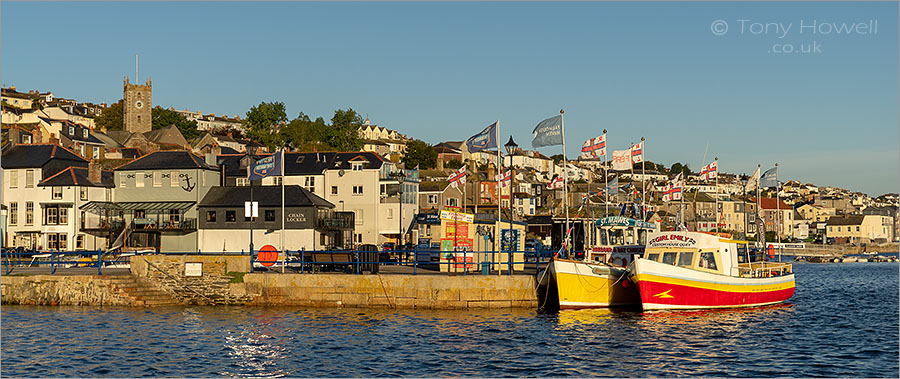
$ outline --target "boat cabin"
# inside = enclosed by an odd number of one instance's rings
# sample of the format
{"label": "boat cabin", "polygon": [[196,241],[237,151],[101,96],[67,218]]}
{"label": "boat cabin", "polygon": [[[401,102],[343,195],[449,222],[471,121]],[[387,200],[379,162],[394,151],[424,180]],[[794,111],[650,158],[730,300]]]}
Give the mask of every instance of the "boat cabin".
{"label": "boat cabin", "polygon": [[737,277],[765,277],[786,275],[792,272],[790,263],[767,262],[764,255],[753,253],[750,248],[747,241],[734,240],[710,233],[686,232],[676,232],[650,233],[646,247],[642,257],[645,259],[699,271]]}
{"label": "boat cabin", "polygon": [[591,247],[589,255],[586,260],[590,262],[605,262],[626,267],[633,259],[635,255],[639,256],[643,254],[649,233],[659,230],[658,225],[622,216],[612,216],[598,219],[595,223],[591,237]]}

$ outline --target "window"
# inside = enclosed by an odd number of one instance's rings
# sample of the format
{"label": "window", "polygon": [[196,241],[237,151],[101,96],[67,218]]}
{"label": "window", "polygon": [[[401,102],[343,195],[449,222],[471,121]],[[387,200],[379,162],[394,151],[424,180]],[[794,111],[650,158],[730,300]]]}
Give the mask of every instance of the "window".
{"label": "window", "polygon": [[139,210],[135,210],[134,217],[137,218],[145,218],[146,216],[145,210],[141,209],[137,209]]}
{"label": "window", "polygon": [[439,200],[438,199],[438,195],[428,195],[428,201],[427,199],[428,204],[437,204]]}
{"label": "window", "polygon": [[68,223],[68,208],[63,207],[59,207],[59,219],[58,224],[61,225],[67,225]]}
{"label": "window", "polygon": [[170,174],[170,187],[178,187],[179,185],[179,177],[178,172],[174,171],[173,170]]}
{"label": "window", "polygon": [[305,177],[305,183],[304,187],[311,192],[315,192],[315,177]]}
{"label": "window", "polygon": [[88,192],[87,188],[83,187],[81,187],[79,188],[80,200],[84,201],[88,200]]}
{"label": "window", "polygon": [[142,188],[140,187],[144,187],[144,174],[140,172],[135,173],[136,183],[135,187]]}
{"label": "window", "polygon": [[657,253],[653,253],[649,254],[647,259],[653,261],[657,261],[659,258],[659,254]]}
{"label": "window", "polygon": [[207,173],[206,171],[202,171],[200,172],[201,180],[201,186],[205,186],[204,187],[207,185],[206,182]]}
{"label": "window", "polygon": [[678,262],[678,266],[686,267],[690,267],[692,265],[693,257],[694,256],[693,252],[682,252],[679,256]]}
{"label": "window", "polygon": [[9,205],[9,225],[17,225],[18,217],[18,203],[16,202],[11,202]]}
{"label": "window", "polygon": [[9,188],[18,188],[18,171],[16,170],[9,170],[9,176],[8,174],[9,182]]}
{"label": "window", "polygon": [[275,210],[266,210],[265,213],[265,221],[270,222],[274,222],[276,217],[275,212]]}
{"label": "window", "polygon": [[119,176],[119,185],[121,188],[125,188],[126,186],[126,176],[124,173],[120,173]]}
{"label": "window", "polygon": [[63,196],[62,195],[62,187],[52,187],[52,199],[55,200],[61,200]]}
{"label": "window", "polygon": [[54,250],[58,250],[59,246],[58,242],[59,236],[55,233],[51,233],[47,235],[48,249]]}
{"label": "window", "polygon": [[227,210],[226,213],[226,222],[235,222],[236,220],[236,211],[232,210]]}
{"label": "window", "polygon": [[26,177],[25,188],[33,188],[34,186],[34,170],[26,170]]}
{"label": "window", "polygon": [[829,226],[828,229],[829,232],[833,232],[833,227]]}
{"label": "window", "polygon": [[714,253],[710,252],[700,252],[700,261],[699,263],[701,268],[705,268],[713,270],[717,270],[717,266],[715,257]]}
{"label": "window", "polygon": [[673,252],[667,252],[663,253],[662,263],[674,265],[676,261],[676,259],[677,253]]}
{"label": "window", "polygon": [[153,187],[161,187],[162,185],[162,173],[160,172],[155,172],[151,175],[153,175]]}
{"label": "window", "polygon": [[457,207],[459,206],[459,199],[455,198],[447,198],[446,201],[446,206]]}
{"label": "window", "polygon": [[331,194],[334,195],[338,195],[338,187],[336,186],[332,186],[331,189]]}
{"label": "window", "polygon": [[169,225],[173,227],[174,227],[179,223],[181,216],[179,210],[175,209],[170,209],[168,213],[169,217]]}
{"label": "window", "polygon": [[45,210],[44,225],[54,225],[58,224],[58,214],[59,208],[55,207],[46,207]]}
{"label": "window", "polygon": [[84,236],[83,234],[79,234],[76,238],[76,249],[80,250],[84,249]]}
{"label": "window", "polygon": [[249,186],[249,182],[248,178],[240,177],[238,178],[236,178],[236,186]]}
{"label": "window", "polygon": [[33,210],[34,212],[34,207],[33,202],[28,201],[30,202],[26,202],[25,224],[26,225],[33,225],[34,219]]}
{"label": "window", "polygon": [[217,212],[214,210],[210,211],[207,211],[207,214],[206,221],[211,223],[216,222],[216,216]]}
{"label": "window", "polygon": [[75,136],[75,128],[73,126],[69,126],[68,130],[69,132],[67,133],[71,136]]}
{"label": "window", "polygon": [[360,233],[356,233],[355,236],[356,243],[362,243],[362,239],[363,235]]}
{"label": "window", "polygon": [[860,231],[860,227],[858,226],[856,226],[856,231],[859,232]]}
{"label": "window", "polygon": [[274,177],[274,185],[279,186],[283,185],[282,184],[282,178],[281,176],[278,176]]}
{"label": "window", "polygon": [[354,185],[353,188],[353,195],[360,196],[358,195],[363,195],[363,186],[359,185]]}
{"label": "window", "polygon": [[362,162],[355,162],[351,163],[351,170],[354,171],[362,171],[363,169],[364,163]]}

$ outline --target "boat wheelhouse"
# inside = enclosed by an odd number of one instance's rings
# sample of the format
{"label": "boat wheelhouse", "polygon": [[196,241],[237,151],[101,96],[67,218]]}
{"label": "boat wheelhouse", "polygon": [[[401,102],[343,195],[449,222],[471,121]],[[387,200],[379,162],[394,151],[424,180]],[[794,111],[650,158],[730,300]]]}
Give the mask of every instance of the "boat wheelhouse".
{"label": "boat wheelhouse", "polygon": [[713,234],[675,231],[651,233],[643,257],[636,260],[629,268],[631,279],[637,286],[643,310],[666,309],[690,309],[744,307],[781,303],[793,296],[795,284],[791,263],[767,262],[764,255],[751,253],[747,241],[740,241]]}

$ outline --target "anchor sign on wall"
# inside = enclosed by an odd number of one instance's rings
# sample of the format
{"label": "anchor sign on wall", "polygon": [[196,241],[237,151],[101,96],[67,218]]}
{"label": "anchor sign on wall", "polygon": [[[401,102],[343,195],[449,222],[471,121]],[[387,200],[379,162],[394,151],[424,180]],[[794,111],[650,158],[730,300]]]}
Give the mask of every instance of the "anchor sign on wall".
{"label": "anchor sign on wall", "polygon": [[191,177],[187,174],[179,174],[180,178],[183,180],[183,184],[181,186],[182,189],[188,192],[192,192],[195,187],[195,183],[191,183]]}

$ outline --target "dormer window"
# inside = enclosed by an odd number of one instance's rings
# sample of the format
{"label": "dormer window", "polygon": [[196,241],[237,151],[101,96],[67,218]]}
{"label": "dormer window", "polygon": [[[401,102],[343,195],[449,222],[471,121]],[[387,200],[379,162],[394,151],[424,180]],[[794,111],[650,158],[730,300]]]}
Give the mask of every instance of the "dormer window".
{"label": "dormer window", "polygon": [[73,126],[69,126],[69,135],[70,135],[74,136],[75,134],[75,130]]}
{"label": "dormer window", "polygon": [[362,171],[364,166],[364,163],[362,162],[352,162],[351,165],[351,170],[354,171]]}
{"label": "dormer window", "polygon": [[86,129],[83,129],[83,138],[88,138],[88,133],[89,135],[88,129],[84,128]]}

